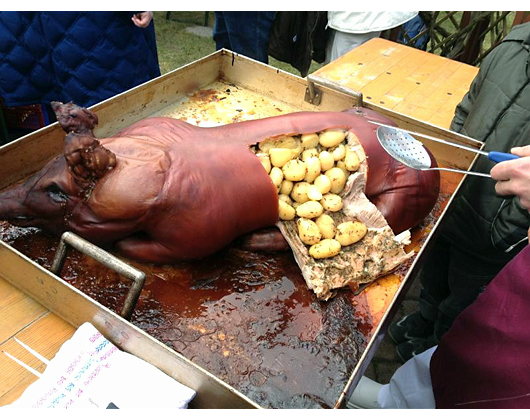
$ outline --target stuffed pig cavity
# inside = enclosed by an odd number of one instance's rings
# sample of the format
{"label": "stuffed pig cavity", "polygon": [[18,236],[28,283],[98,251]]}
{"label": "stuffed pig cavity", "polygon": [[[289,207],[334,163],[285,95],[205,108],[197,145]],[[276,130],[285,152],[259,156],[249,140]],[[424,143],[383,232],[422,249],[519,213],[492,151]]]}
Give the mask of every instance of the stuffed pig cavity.
{"label": "stuffed pig cavity", "polygon": [[[354,134],[346,132],[344,146],[348,152],[335,157],[352,155],[356,156],[356,165],[343,169],[346,174],[343,179],[348,181],[334,193],[336,198],[340,204],[334,208],[324,205],[325,211],[317,211],[312,218],[315,222],[315,235],[308,238],[301,234],[300,223],[308,223],[309,215],[302,214],[303,218],[294,219],[301,214],[299,210],[303,205],[295,201],[291,203],[296,206],[296,215],[292,219],[279,221],[278,227],[290,245],[307,285],[320,299],[327,300],[334,294],[334,290],[348,285],[354,289],[360,284],[369,282],[391,271],[413,254],[404,252],[403,247],[411,235],[401,235],[397,238],[381,213],[374,204],[369,201],[365,194],[368,167],[363,148]],[[342,160],[337,159],[335,163],[340,169]],[[312,202],[303,200],[305,205]],[[327,223],[323,223],[323,218],[327,218]],[[330,168],[325,173],[331,173]]]}
{"label": "stuffed pig cavity", "polygon": [[[268,239],[261,241],[249,239],[247,243],[279,250],[282,245],[272,239],[279,232],[269,228],[277,225],[290,245],[307,282],[320,298],[328,298],[333,288],[371,280],[387,272],[408,256],[393,235],[415,226],[429,213],[436,201],[439,189],[439,171],[417,171],[403,166],[386,154],[377,141],[374,126],[366,119],[392,125],[390,120],[372,111],[360,108],[343,112],[303,112],[203,129],[173,118],[150,118],[139,121],[109,138],[95,139],[92,131],[97,121],[96,114],[72,104],[53,103],[59,122],[66,132],[65,153],[53,160],[26,181],[0,194],[0,218],[18,225],[39,227],[56,234],[70,230],[99,245],[115,245],[125,256],[145,262],[168,263],[185,259],[196,259],[212,254],[242,235],[268,227]],[[311,251],[308,244],[300,240],[300,224],[313,227],[321,206],[323,215],[334,218],[340,241],[344,243],[334,257],[321,245],[317,252]],[[308,205],[291,206],[287,200],[280,203],[279,194],[289,189],[285,173],[293,185],[305,183],[312,186]],[[334,190],[319,196],[320,174],[333,180]],[[359,167],[349,172],[356,165],[348,161],[349,147],[354,148]],[[288,204],[296,213],[291,221],[281,218],[287,209]],[[325,152],[322,159],[303,160],[313,152]],[[337,199],[331,196],[340,196],[342,209],[337,209]],[[316,286],[325,276],[328,286]],[[359,240],[354,245],[348,242],[353,235]],[[354,258],[354,254],[362,254],[362,261]],[[330,220],[323,217],[321,226]]]}

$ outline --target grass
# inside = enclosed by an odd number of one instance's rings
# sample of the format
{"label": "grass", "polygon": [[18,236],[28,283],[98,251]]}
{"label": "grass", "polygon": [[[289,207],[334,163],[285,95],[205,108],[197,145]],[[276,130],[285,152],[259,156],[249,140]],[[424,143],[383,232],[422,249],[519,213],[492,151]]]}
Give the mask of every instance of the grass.
{"label": "grass", "polygon": [[[159,63],[162,74],[166,73],[214,52],[215,52],[215,43],[212,37],[206,37],[200,36],[187,32],[186,28],[192,26],[199,26],[204,24],[205,16],[205,12],[171,12],[169,19],[166,19],[166,12],[154,12],[155,29],[157,41]],[[291,73],[300,76],[300,72],[289,64],[281,62],[269,56],[269,65]],[[214,15],[213,12],[208,12],[208,22],[209,28],[213,28]],[[310,69],[310,73],[318,69],[321,65],[313,61]]]}
{"label": "grass", "polygon": [[154,12],[154,17],[160,69],[163,74],[210,54],[215,51],[215,44],[212,38],[208,38],[189,33],[186,28],[193,25],[201,25],[204,14],[204,12],[171,12],[170,20],[166,20],[166,12]]}

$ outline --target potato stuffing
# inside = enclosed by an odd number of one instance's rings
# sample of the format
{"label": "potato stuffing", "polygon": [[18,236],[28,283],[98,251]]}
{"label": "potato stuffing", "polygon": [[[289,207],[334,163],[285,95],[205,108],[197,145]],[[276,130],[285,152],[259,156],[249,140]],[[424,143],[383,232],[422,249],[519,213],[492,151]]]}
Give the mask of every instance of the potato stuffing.
{"label": "potato stuffing", "polygon": [[275,186],[279,196],[279,218],[285,221],[295,221],[301,241],[309,247],[309,254],[316,259],[330,258],[339,254],[342,247],[348,246],[362,240],[368,230],[364,223],[354,220],[343,222],[337,225],[332,214],[342,210],[343,206],[341,194],[345,187],[350,174],[358,170],[361,162],[358,155],[348,144],[346,130],[330,129],[319,133],[312,133],[266,140],[259,143],[256,154]]}

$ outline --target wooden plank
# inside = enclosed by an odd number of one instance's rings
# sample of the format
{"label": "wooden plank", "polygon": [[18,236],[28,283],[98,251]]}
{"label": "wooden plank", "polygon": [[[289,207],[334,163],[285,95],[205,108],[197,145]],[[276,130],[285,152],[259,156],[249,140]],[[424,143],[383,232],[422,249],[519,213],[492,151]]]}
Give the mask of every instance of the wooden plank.
{"label": "wooden plank", "polygon": [[401,84],[403,80],[411,76],[413,72],[417,71],[430,59],[428,53],[415,58],[410,56],[397,63],[365,86],[362,90],[364,97],[371,102],[380,102],[382,97],[392,89]]}
{"label": "wooden plank", "polygon": [[444,128],[448,128],[453,117],[455,108],[467,92],[472,81],[478,72],[478,68],[383,39],[377,38],[371,40],[318,70],[315,75],[335,81],[340,84],[361,92],[366,103],[375,105],[401,113],[422,121],[426,121]]}
{"label": "wooden plank", "polygon": [[[469,77],[470,73],[467,68],[466,64],[460,63],[456,71],[452,74],[442,83],[436,88],[432,90],[431,94],[427,96],[424,102],[420,104],[414,112],[413,116],[418,119],[424,121],[429,121],[435,114],[440,114],[442,109],[449,114],[448,116],[451,120],[454,114],[454,109],[464,95],[468,90],[462,91],[459,87],[467,85],[468,89],[471,81]],[[456,90],[460,93],[460,97],[453,94]],[[451,103],[447,107],[443,107],[447,102]]]}
{"label": "wooden plank", "polygon": [[422,105],[434,90],[445,82],[457,69],[461,65],[458,62],[450,60],[444,60],[443,64],[440,62],[436,71],[434,72],[421,83],[421,89],[418,89],[402,100],[398,105],[393,108],[393,110],[410,116],[417,119],[414,114],[415,110]]}
{"label": "wooden plank", "polygon": [[[416,107],[420,104],[426,101],[427,96],[432,88],[431,84],[433,80],[437,80],[438,74],[440,70],[441,63],[438,56],[424,53],[420,55],[423,58],[427,57],[426,61],[420,61],[415,69],[404,78],[398,81],[395,86],[375,101],[366,98],[366,102],[410,116]],[[449,118],[452,119],[452,110]],[[427,101],[426,106],[429,106]],[[444,117],[448,118],[446,114]]]}
{"label": "wooden plank", "polygon": [[397,44],[392,44],[377,48],[377,44],[371,48],[357,51],[353,58],[347,54],[324,67],[315,73],[316,74],[358,91],[364,91],[367,87],[377,82],[379,77],[385,78],[388,75],[392,68],[400,63],[407,63],[410,55],[414,53],[414,49]]}
{"label": "wooden plank", "polygon": [[397,46],[393,46],[385,51],[368,65],[364,65],[359,69],[350,73],[349,77],[341,80],[339,83],[352,89],[360,91],[379,76],[385,73],[395,65],[400,62],[406,60],[415,52],[409,48],[400,48]]}
{"label": "wooden plank", "polygon": [[[448,100],[429,118],[428,122],[445,128],[449,128],[456,107],[468,91],[471,84],[479,69],[471,66],[462,66],[458,82],[453,80],[453,86],[449,86],[448,93],[451,93]],[[451,117],[448,119],[448,114]]]}
{"label": "wooden plank", "polygon": [[[53,358],[63,343],[71,337],[75,331],[73,327],[52,313],[48,313],[34,322],[29,326],[14,335],[21,341],[49,360]],[[3,354],[0,354],[0,406],[9,404],[17,400],[27,387],[39,378]],[[31,354],[11,338],[0,346],[0,351],[5,351],[39,372],[44,372],[46,365]]]}
{"label": "wooden plank", "polygon": [[349,79],[353,78],[357,72],[366,67],[371,67],[372,63],[384,54],[388,54],[392,51],[391,48],[400,48],[399,44],[394,44],[390,45],[384,40],[378,38],[374,38],[361,46],[340,57],[336,60],[317,70],[314,74],[343,84]]}
{"label": "wooden plank", "polygon": [[48,310],[10,284],[6,281],[0,278],[0,344],[6,341],[19,331],[41,316],[48,312]]}

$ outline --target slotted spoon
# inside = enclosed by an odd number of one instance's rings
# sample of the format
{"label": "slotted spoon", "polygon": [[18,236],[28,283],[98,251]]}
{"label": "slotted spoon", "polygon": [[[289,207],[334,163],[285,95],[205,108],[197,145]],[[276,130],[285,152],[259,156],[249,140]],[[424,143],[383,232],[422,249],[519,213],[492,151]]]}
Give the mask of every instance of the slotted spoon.
{"label": "slotted spoon", "polygon": [[520,157],[512,154],[493,151],[487,152],[479,150],[466,146],[418,133],[413,132],[396,127],[370,121],[370,123],[380,126],[376,130],[377,137],[381,145],[390,156],[407,166],[419,170],[443,170],[452,172],[456,172],[485,177],[492,177],[488,174],[451,168],[437,167],[431,167],[432,162],[430,156],[421,142],[415,139],[412,135],[417,135],[438,142],[487,156],[492,161],[497,163],[502,161],[516,159]]}

